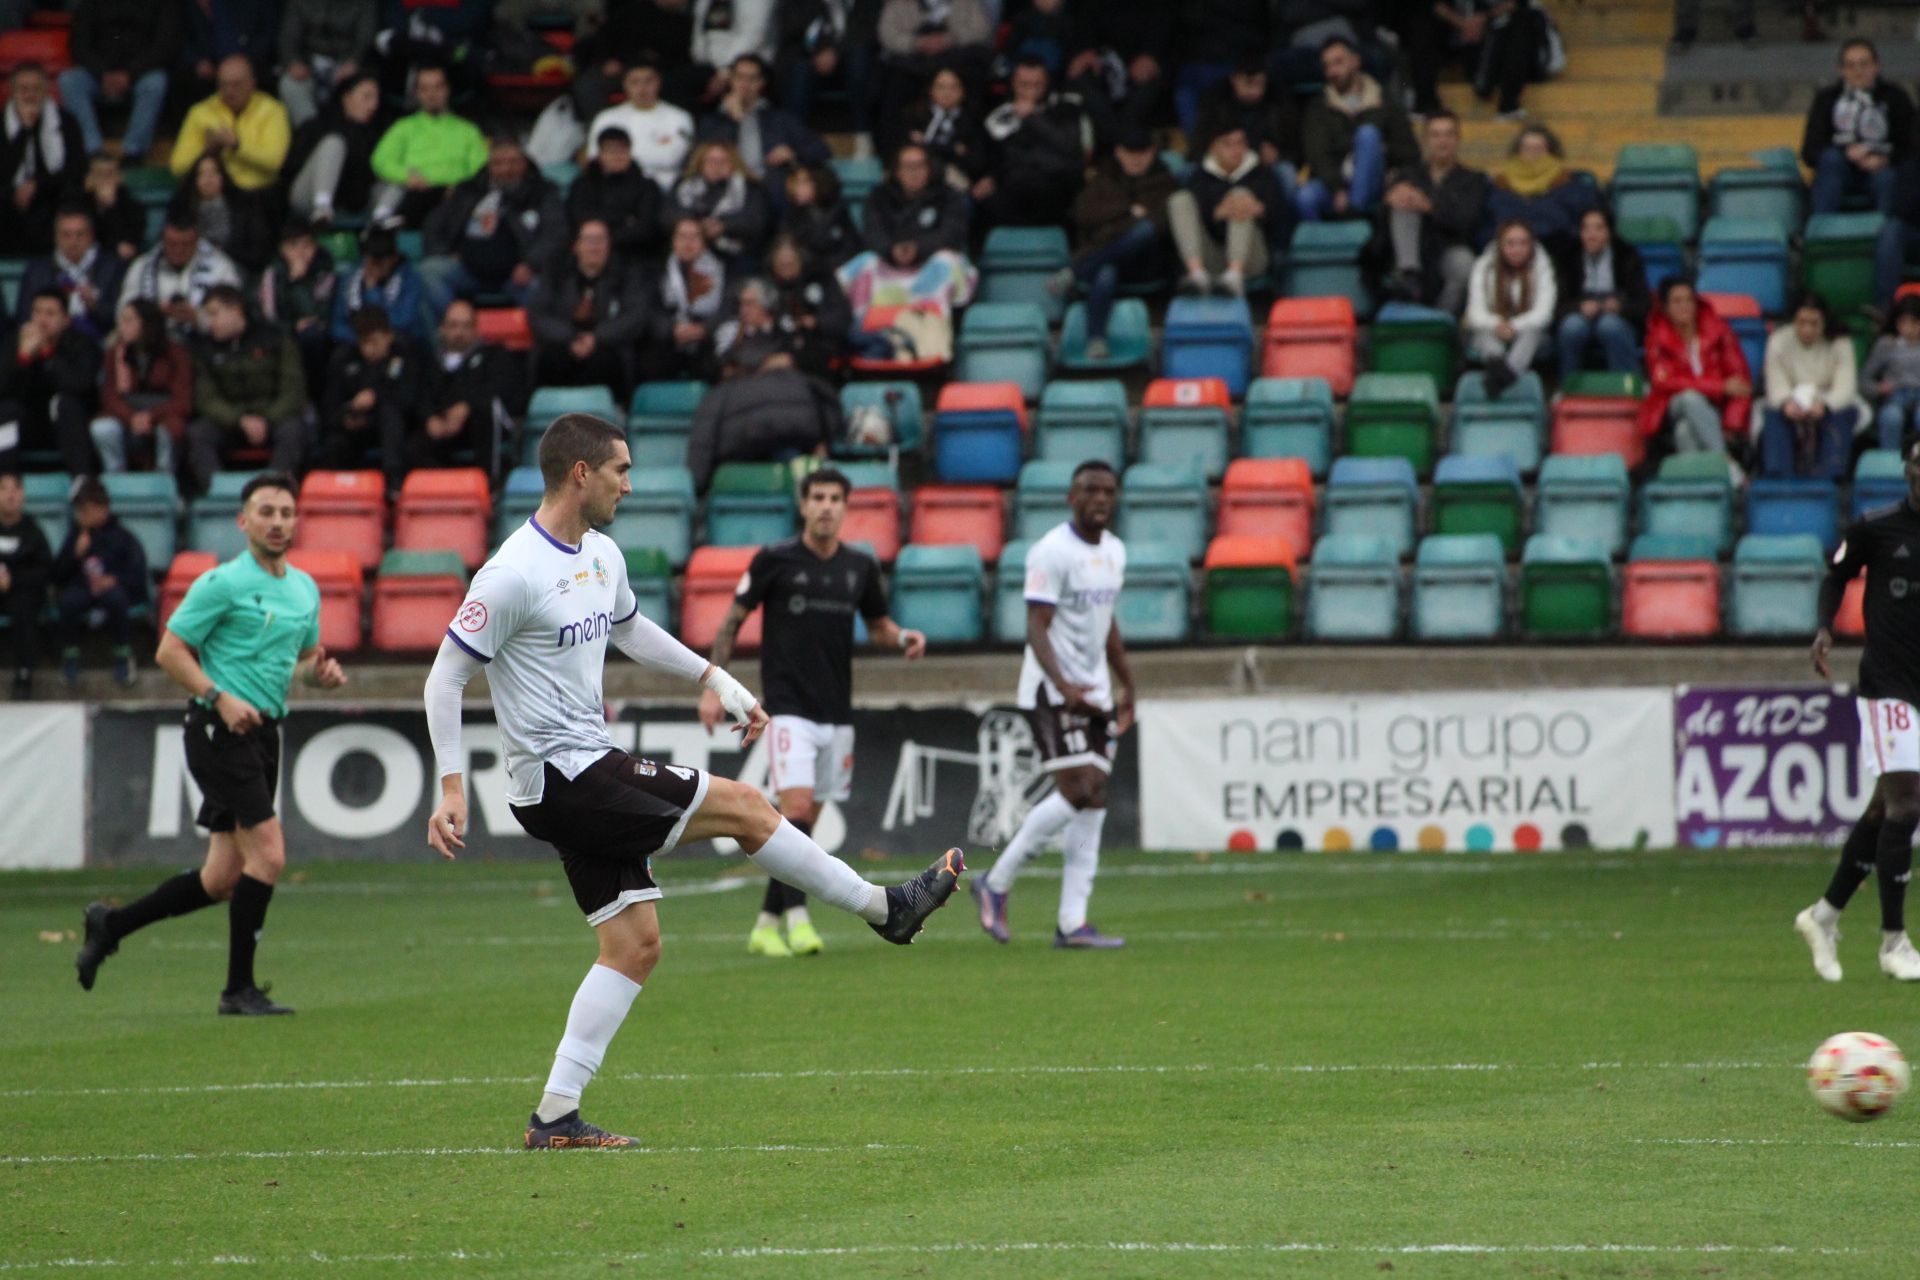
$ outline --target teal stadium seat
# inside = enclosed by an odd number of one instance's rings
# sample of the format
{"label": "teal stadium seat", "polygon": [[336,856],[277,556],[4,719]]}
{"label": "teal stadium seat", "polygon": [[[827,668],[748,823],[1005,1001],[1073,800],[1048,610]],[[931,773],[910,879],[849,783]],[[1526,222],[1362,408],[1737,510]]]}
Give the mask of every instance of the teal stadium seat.
{"label": "teal stadium seat", "polygon": [[1063,228],[1047,226],[1029,227],[996,227],[988,233],[976,265],[980,274],[979,303],[1026,303],[1040,308],[1048,325],[1060,323],[1067,299],[1048,287],[1054,274],[1069,265],[1071,259],[1067,235]]}
{"label": "teal stadium seat", "polygon": [[171,565],[177,549],[181,507],[177,484],[172,474],[153,472],[121,472],[107,474],[101,477],[112,503],[113,514],[138,540],[146,556],[150,575],[159,576]]}
{"label": "teal stadium seat", "polygon": [[791,470],[785,463],[726,463],[717,468],[707,497],[705,545],[717,547],[760,546],[792,536],[795,526],[794,490]]}
{"label": "teal stadium seat", "polygon": [[1068,517],[1067,496],[1076,463],[1040,460],[1026,462],[1021,469],[1014,496],[1014,539],[1030,541],[1037,539]]}
{"label": "teal stadium seat", "polygon": [[[1191,633],[1191,571],[1183,548],[1152,542],[1128,542],[1127,547],[1125,581],[1116,605],[1115,620],[1127,644],[1179,644],[1188,640]],[[1001,575],[1007,573],[1003,561]]]}
{"label": "teal stadium seat", "polygon": [[1807,198],[1796,159],[1790,168],[1770,165],[1746,169],[1724,169],[1714,176],[1709,187],[1709,209],[1712,216],[1772,221],[1783,237],[1797,236],[1803,223]]}
{"label": "teal stadium seat", "polygon": [[1049,382],[1042,395],[1035,426],[1035,456],[1042,460],[1077,464],[1088,459],[1100,459],[1119,469],[1124,467],[1129,413],[1125,386],[1116,379],[1082,382]]}
{"label": "teal stadium seat", "polygon": [[70,517],[69,492],[71,481],[65,473],[27,472],[22,475],[25,512],[35,518],[56,554],[65,537]]}
{"label": "teal stadium seat", "polygon": [[1418,483],[1411,463],[1404,458],[1375,458],[1345,457],[1335,460],[1323,498],[1324,511],[1323,537],[1347,532],[1385,537],[1398,559],[1410,554],[1414,548],[1418,503]]}
{"label": "teal stadium seat", "polygon": [[627,439],[635,471],[657,465],[683,465],[686,459],[687,442],[695,415],[708,388],[706,383],[698,381],[666,381],[641,384],[634,390],[626,421]]}
{"label": "teal stadium seat", "polygon": [[[622,548],[647,547],[660,551],[672,569],[684,567],[691,553],[694,518],[697,506],[691,472],[681,465],[634,469],[629,476],[632,492],[620,502],[614,520],[606,531]],[[739,543],[719,543],[715,545],[753,545],[773,539],[749,539]],[[787,532],[791,533],[791,518],[789,514]],[[710,512],[710,521],[721,518]]]}
{"label": "teal stadium seat", "polygon": [[526,465],[538,465],[538,447],[541,436],[554,419],[568,412],[588,413],[611,422],[620,420],[621,412],[609,388],[602,386],[579,387],[541,387],[533,392],[522,428],[521,462]]}
{"label": "teal stadium seat", "polygon": [[1061,334],[1058,362],[1063,369],[1076,372],[1111,371],[1146,367],[1150,361],[1152,352],[1150,318],[1146,302],[1137,298],[1116,299],[1109,317],[1107,337],[1110,352],[1105,358],[1095,359],[1087,354],[1087,304],[1076,302],[1067,308]]}
{"label": "teal stadium seat", "polygon": [[993,593],[991,638],[995,643],[1024,645],[1026,637],[1026,604],[1024,592],[1024,570],[1031,543],[1017,539],[1004,545],[997,566]]}
{"label": "teal stadium seat", "polygon": [[1850,516],[1856,520],[1866,511],[1903,500],[1906,494],[1904,464],[1898,451],[1873,449],[1863,453],[1855,466]]}
{"label": "teal stadium seat", "polygon": [[1790,268],[1788,236],[1772,218],[1711,217],[1703,228],[1697,259],[1696,285],[1700,292],[1746,295],[1755,299],[1766,315],[1782,315],[1787,307]]}
{"label": "teal stadium seat", "polygon": [[622,547],[631,588],[640,614],[672,634],[672,567],[665,553],[657,547]]}
{"label": "teal stadium seat", "polygon": [[850,415],[857,407],[872,406],[886,412],[892,424],[893,438],[889,446],[865,447],[836,442],[832,447],[836,455],[849,457],[883,455],[895,450],[911,453],[920,449],[923,432],[923,402],[918,385],[910,381],[860,381],[843,386],[840,393],[843,412]]}
{"label": "teal stadium seat", "polygon": [[241,508],[240,493],[254,472],[216,472],[211,478],[208,491],[190,502],[187,519],[187,548],[207,552],[223,562],[248,549],[246,535],[239,529],[236,519]]}
{"label": "teal stadium seat", "polygon": [[1050,347],[1047,319],[1041,308],[1030,302],[997,303],[977,302],[966,311],[955,347],[954,380],[960,382],[1017,384],[1028,404],[1039,400],[1050,370]]}
{"label": "teal stadium seat", "polygon": [[1315,377],[1293,378],[1262,377],[1250,386],[1241,418],[1242,456],[1255,459],[1294,457],[1306,461],[1315,479],[1324,478],[1331,463],[1335,401],[1327,380]]}
{"label": "teal stadium seat", "polygon": [[1613,557],[1626,548],[1629,513],[1630,486],[1626,465],[1617,454],[1551,456],[1542,461],[1534,517],[1534,533],[1554,537],[1597,541]]}
{"label": "teal stadium seat", "polygon": [[495,511],[494,543],[496,547],[528,520],[538,509],[544,493],[544,480],[538,466],[520,466],[509,472]]}
{"label": "teal stadium seat", "polygon": [[1123,475],[1116,532],[1127,542],[1158,542],[1178,548],[1191,562],[1201,558],[1208,544],[1209,515],[1207,489],[1203,478],[1190,468],[1138,462]]}
{"label": "teal stadium seat", "polygon": [[1732,547],[1733,523],[1732,510],[1733,490],[1725,456],[1718,453],[1673,454],[1662,461],[1656,478],[1640,491],[1642,532],[1701,535],[1713,538],[1719,555]]}
{"label": "teal stadium seat", "polygon": [[1313,547],[1305,621],[1306,637],[1313,640],[1356,641],[1396,639],[1400,631],[1400,582],[1397,549],[1386,539],[1373,534],[1330,534]]}
{"label": "teal stadium seat", "polygon": [[1373,227],[1367,220],[1331,221],[1302,221],[1296,225],[1287,256],[1284,277],[1286,294],[1291,297],[1346,297],[1352,304],[1357,316],[1364,318],[1372,312],[1374,300],[1362,264],[1362,256],[1373,235]]}
{"label": "teal stadium seat", "polygon": [[968,543],[932,546],[910,545],[903,547],[895,566],[893,616],[901,627],[923,631],[932,644],[971,644],[982,639],[982,596],[986,579],[978,549]]}
{"label": "teal stadium seat", "polygon": [[1451,452],[1462,456],[1503,456],[1511,458],[1522,474],[1538,472],[1543,454],[1547,419],[1546,399],[1538,373],[1527,371],[1496,399],[1487,398],[1483,375],[1476,371],[1462,374],[1454,386]]}
{"label": "teal stadium seat", "polygon": [[1223,382],[1214,379],[1184,380],[1159,379],[1148,386],[1139,419],[1137,453],[1142,462],[1196,467],[1208,480],[1216,480],[1224,474],[1231,451],[1231,400]]}
{"label": "teal stadium seat", "polygon": [[1411,616],[1414,637],[1423,641],[1489,640],[1501,637],[1506,632],[1507,590],[1505,559],[1499,540],[1491,534],[1433,535],[1421,541],[1414,566]]}
{"label": "teal stadium seat", "polygon": [[1826,571],[1825,555],[1817,539],[1810,535],[1775,536],[1748,534],[1737,543],[1733,559],[1728,631],[1739,637],[1789,636],[1803,639],[1817,627],[1818,592]]}

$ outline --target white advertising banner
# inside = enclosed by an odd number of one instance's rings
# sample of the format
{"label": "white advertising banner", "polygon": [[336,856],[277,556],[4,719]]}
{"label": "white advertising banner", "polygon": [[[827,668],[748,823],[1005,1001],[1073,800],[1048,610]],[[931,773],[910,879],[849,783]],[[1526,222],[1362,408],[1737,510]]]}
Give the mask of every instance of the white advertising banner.
{"label": "white advertising banner", "polygon": [[1562,691],[1547,690],[1143,701],[1139,707],[1142,840],[1149,849],[1516,851],[1567,848],[1669,847],[1675,842],[1672,691],[1664,687]]}
{"label": "white advertising banner", "polygon": [[0,846],[0,869],[69,869],[83,866],[85,851],[85,815],[88,784],[86,708],[78,703],[0,706]]}

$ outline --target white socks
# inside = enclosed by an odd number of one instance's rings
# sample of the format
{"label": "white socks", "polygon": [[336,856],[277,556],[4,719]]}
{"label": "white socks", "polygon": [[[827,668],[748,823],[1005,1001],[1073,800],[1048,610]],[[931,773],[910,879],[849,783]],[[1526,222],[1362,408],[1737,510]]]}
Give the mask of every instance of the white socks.
{"label": "white socks", "polygon": [[1057,919],[1058,928],[1064,934],[1070,934],[1087,923],[1087,907],[1098,867],[1101,836],[1107,810],[1101,808],[1078,811],[1068,823],[1062,841],[1064,857],[1061,893]]}
{"label": "white socks", "polygon": [[1051,839],[1066,825],[1077,811],[1055,790],[1031,809],[1012,839],[986,874],[987,885],[994,893],[1003,894],[1008,892],[1024,863],[1034,855],[1044,843]]}
{"label": "white socks", "polygon": [[887,916],[885,890],[864,880],[848,864],[826,853],[807,835],[783,818],[773,835],[751,857],[770,876],[874,923],[884,923]]}
{"label": "white socks", "polygon": [[1824,927],[1830,927],[1838,922],[1841,913],[1839,909],[1835,907],[1823,896],[1814,903],[1811,908],[1811,915],[1813,920]]}
{"label": "white socks", "polygon": [[643,987],[613,969],[597,964],[591,968],[578,989],[571,1006],[564,1035],[557,1049],[554,1064],[536,1115],[543,1122],[549,1122],[577,1108],[582,1091],[601,1065],[606,1050]]}

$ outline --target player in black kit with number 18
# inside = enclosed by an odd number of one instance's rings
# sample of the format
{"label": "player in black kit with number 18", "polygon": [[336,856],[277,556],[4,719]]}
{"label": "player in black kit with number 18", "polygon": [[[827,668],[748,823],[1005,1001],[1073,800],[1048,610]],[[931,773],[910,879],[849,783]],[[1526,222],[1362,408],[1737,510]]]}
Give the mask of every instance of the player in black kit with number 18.
{"label": "player in black kit with number 18", "polygon": [[[801,535],[759,549],[737,588],[736,598],[717,635],[711,658],[722,668],[730,658],[738,629],[756,606],[765,606],[762,652],[762,696],[771,721],[767,735],[770,783],[782,815],[803,832],[811,833],[823,801],[845,801],[850,794],[854,744],[850,705],[855,612],[867,620],[873,645],[884,650],[898,647],[909,660],[921,658],[927,644],[922,632],[901,629],[890,617],[880,568],[872,556],[839,541],[852,485],[844,473],[826,467],[808,474],[800,487]],[[808,917],[805,892],[770,878],[760,914],[749,936],[749,953],[776,957],[817,954],[824,944]],[[718,697],[703,693],[699,713],[710,734],[725,718]]]}
{"label": "player in black kit with number 18", "polygon": [[1861,726],[1861,766],[1877,779],[1867,807],[1845,842],[1840,862],[1824,895],[1796,917],[1795,926],[1809,946],[1817,974],[1833,983],[1843,976],[1836,952],[1839,915],[1860,885],[1877,870],[1882,922],[1879,966],[1891,979],[1920,981],[1920,955],[1909,940],[1904,923],[1904,903],[1911,873],[1913,836],[1920,823],[1920,441],[1907,447],[1904,473],[1908,491],[1903,501],[1869,511],[1851,525],[1833,556],[1819,596],[1819,628],[1812,647],[1813,666],[1823,679],[1832,679],[1827,660],[1833,644],[1832,625],[1846,587],[1863,569],[1866,574],[1864,602],[1865,642],[1856,692]]}

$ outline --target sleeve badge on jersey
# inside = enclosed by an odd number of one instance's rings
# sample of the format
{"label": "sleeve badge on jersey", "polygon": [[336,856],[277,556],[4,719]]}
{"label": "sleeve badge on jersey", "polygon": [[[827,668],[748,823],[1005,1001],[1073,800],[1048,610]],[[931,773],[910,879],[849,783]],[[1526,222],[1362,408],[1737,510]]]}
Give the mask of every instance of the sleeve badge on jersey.
{"label": "sleeve badge on jersey", "polygon": [[1026,585],[1026,593],[1029,597],[1047,594],[1049,585],[1047,574],[1044,569],[1037,568],[1029,572]]}
{"label": "sleeve badge on jersey", "polygon": [[484,602],[472,600],[463,605],[457,616],[457,623],[462,630],[471,633],[477,633],[486,627],[488,620],[488,612]]}

